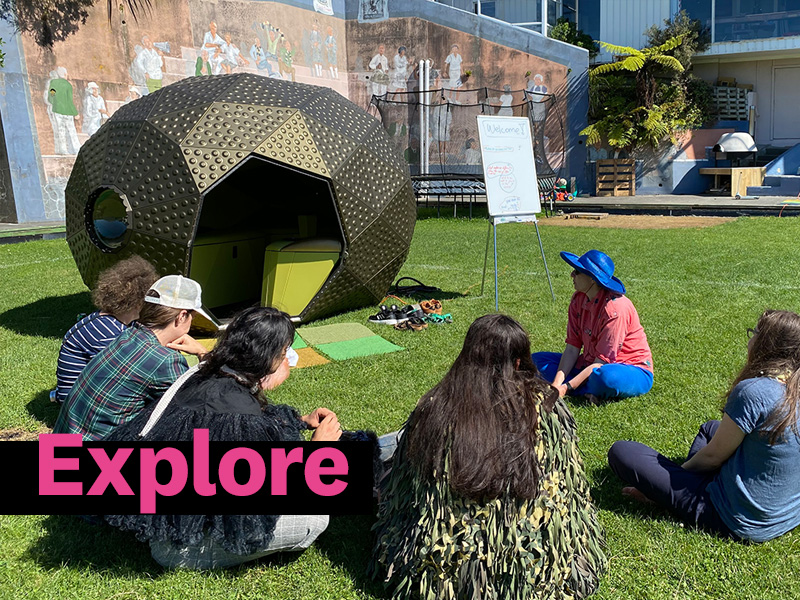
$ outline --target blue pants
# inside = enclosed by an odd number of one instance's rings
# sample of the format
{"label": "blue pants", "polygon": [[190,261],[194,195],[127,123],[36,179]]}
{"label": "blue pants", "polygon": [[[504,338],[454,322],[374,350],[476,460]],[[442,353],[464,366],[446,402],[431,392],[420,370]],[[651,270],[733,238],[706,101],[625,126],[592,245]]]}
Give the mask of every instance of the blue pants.
{"label": "blue pants", "polygon": [[[636,488],[653,501],[669,509],[683,521],[723,536],[738,539],[719,516],[711,500],[707,487],[714,478],[717,472],[698,472],[688,471],[646,445],[631,441],[616,441],[608,452],[608,461],[611,468],[622,480]],[[700,429],[690,449],[687,460],[703,447],[707,445],[719,427],[720,421],[713,420],[705,423]]]}
{"label": "blue pants", "polygon": [[[637,366],[611,363],[597,367],[585,382],[574,391],[572,395],[592,394],[600,399],[624,398],[646,394],[653,386],[653,375],[650,371]],[[562,354],[552,352],[538,352],[531,355],[532,359],[543,378],[549,382],[554,380]],[[567,382],[579,373],[580,369],[574,368],[566,377]]]}

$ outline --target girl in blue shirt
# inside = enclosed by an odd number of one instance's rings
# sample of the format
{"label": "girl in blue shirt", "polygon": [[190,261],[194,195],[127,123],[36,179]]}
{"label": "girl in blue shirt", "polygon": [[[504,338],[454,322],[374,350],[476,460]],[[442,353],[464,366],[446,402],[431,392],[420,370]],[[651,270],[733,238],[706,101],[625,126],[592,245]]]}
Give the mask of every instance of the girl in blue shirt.
{"label": "girl in blue shirt", "polygon": [[755,328],[748,330],[749,337],[747,362],[731,386],[721,421],[709,421],[702,426],[684,463],[679,466],[647,446],[636,442],[618,441],[611,448],[608,455],[610,467],[631,486],[623,488],[623,494],[642,501],[651,501],[669,508],[684,521],[729,537],[760,542],[778,537],[800,524],[800,435],[798,431],[800,396],[800,315],[786,311],[767,310],[761,316]]}

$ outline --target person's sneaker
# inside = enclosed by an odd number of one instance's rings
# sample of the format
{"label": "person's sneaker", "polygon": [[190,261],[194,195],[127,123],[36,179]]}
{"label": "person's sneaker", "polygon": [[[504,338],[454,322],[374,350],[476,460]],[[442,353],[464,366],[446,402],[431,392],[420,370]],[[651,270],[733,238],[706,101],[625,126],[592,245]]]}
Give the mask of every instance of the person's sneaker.
{"label": "person's sneaker", "polygon": [[400,309],[400,313],[404,316],[410,319],[416,318],[421,319],[424,317],[424,313],[419,304],[414,304],[412,305],[405,305]]}
{"label": "person's sneaker", "polygon": [[400,322],[407,320],[409,319],[401,312],[396,305],[392,305],[389,309],[385,305],[381,305],[379,313],[368,318],[368,321],[371,323],[391,325],[395,325]]}

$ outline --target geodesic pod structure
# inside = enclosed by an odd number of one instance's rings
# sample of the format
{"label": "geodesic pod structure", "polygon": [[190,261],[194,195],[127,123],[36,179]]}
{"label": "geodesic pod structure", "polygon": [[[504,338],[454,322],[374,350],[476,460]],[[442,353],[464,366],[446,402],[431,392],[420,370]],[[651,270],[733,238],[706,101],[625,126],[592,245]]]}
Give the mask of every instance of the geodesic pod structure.
{"label": "geodesic pod structure", "polygon": [[[82,146],[66,188],[67,240],[85,283],[92,286],[101,270],[134,253],[151,260],[161,273],[180,273],[201,282],[205,304],[212,309],[276,300],[274,289],[281,289],[292,298],[293,314],[305,322],[340,311],[377,303],[384,297],[407,255],[415,224],[416,204],[405,162],[392,147],[379,121],[330,89],[272,79],[250,74],[187,78],[122,107]],[[319,264],[308,272],[305,266],[318,261],[312,248],[324,248],[327,274]],[[291,249],[293,259],[273,256],[283,248]],[[319,286],[307,284],[313,270]]]}

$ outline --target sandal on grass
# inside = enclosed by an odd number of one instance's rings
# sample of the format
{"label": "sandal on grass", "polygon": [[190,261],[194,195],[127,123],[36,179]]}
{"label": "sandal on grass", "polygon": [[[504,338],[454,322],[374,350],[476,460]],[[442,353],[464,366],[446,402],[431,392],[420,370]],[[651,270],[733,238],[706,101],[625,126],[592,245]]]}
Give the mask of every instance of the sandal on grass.
{"label": "sandal on grass", "polygon": [[424,300],[420,302],[420,306],[425,314],[442,314],[442,305],[440,301],[436,299],[431,299],[429,300]]}
{"label": "sandal on grass", "polygon": [[427,328],[428,324],[420,318],[416,317],[412,317],[408,319],[395,325],[394,328],[398,330],[403,330],[420,331]]}
{"label": "sandal on grass", "polygon": [[425,320],[430,323],[438,324],[451,323],[453,322],[453,318],[451,314],[441,314],[431,313],[424,316]]}

